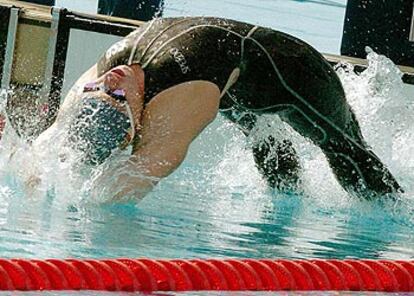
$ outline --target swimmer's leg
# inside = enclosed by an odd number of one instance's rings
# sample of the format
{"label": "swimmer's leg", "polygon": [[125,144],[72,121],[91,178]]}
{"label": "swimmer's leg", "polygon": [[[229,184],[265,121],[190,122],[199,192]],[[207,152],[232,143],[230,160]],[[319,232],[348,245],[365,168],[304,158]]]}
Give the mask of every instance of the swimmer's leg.
{"label": "swimmer's leg", "polygon": [[291,141],[287,139],[281,140],[276,140],[273,136],[269,136],[263,141],[256,143],[253,147],[253,153],[255,162],[258,169],[270,186],[281,191],[296,191],[299,183],[300,173],[301,169],[297,155]]}
{"label": "swimmer's leg", "polygon": [[361,134],[358,124],[353,113],[351,113],[352,122],[349,124],[348,135],[353,135],[353,141],[343,135],[332,136],[326,145],[321,146],[327,158],[329,163],[339,182],[344,188],[366,198],[371,198],[375,194],[390,194],[404,191],[403,190],[391,173],[364,141]]}
{"label": "swimmer's leg", "polygon": [[[360,197],[366,198],[370,198],[374,195],[382,195],[402,192],[401,188],[391,173],[365,142],[362,136],[359,125],[351,109],[345,104],[342,109],[342,113],[347,115],[349,119],[348,123],[341,128],[333,128],[327,117],[325,120],[314,118],[314,125],[303,115],[304,111],[299,112],[294,111],[284,118],[288,123],[304,136],[309,138],[322,149],[338,181],[348,192],[353,193]],[[304,106],[302,110],[306,110]]]}
{"label": "swimmer's leg", "polygon": [[[252,150],[255,163],[257,168],[270,187],[285,191],[295,191],[298,185],[301,169],[297,154],[290,140],[286,139],[275,139],[271,134],[269,136],[253,143]],[[255,125],[257,116],[250,114],[240,117],[235,110],[228,111],[222,112],[220,113],[235,123],[236,123],[247,137],[250,133]]]}
{"label": "swimmer's leg", "polygon": [[252,34],[250,39],[246,40],[244,49],[243,70],[235,86],[229,90],[231,100],[223,102],[229,104],[236,104],[256,114],[267,113],[276,113],[303,136],[311,140],[323,150],[338,180],[345,189],[363,198],[368,198],[367,192],[373,192],[380,195],[402,191],[400,187],[390,172],[364,142],[358,124],[352,111],[347,102],[341,82],[333,69],[320,53],[307,44],[298,39],[283,33],[263,28],[259,28]]}

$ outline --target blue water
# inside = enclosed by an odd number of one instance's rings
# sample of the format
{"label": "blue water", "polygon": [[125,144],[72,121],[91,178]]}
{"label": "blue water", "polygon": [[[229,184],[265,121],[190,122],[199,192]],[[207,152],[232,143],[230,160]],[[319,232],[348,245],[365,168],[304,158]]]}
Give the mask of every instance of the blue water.
{"label": "blue water", "polygon": [[[97,258],[120,257],[185,258],[229,257],[244,258],[363,258],[414,259],[414,159],[414,126],[410,119],[414,111],[413,102],[405,92],[396,69],[388,59],[372,55],[370,69],[361,76],[339,72],[349,99],[361,123],[364,134],[376,153],[381,157],[408,192],[397,202],[372,202],[357,200],[347,195],[336,182],[320,150],[284,126],[275,118],[265,118],[262,126],[271,125],[271,133],[280,131],[292,139],[302,156],[302,165],[305,169],[302,192],[286,194],[269,190],[257,172],[249,148],[249,143],[237,129],[219,117],[192,145],[188,158],[174,174],[164,180],[143,201],[126,205],[90,203],[77,187],[69,184],[70,176],[60,176],[60,186],[38,193],[27,194],[19,176],[32,169],[30,158],[23,158],[19,167],[8,166],[4,142],[0,146],[0,256],[31,258]],[[309,1],[267,0],[238,1],[234,0],[207,1],[167,0],[165,15],[214,15],[238,19],[283,30],[304,39],[323,52],[338,53],[346,0]],[[54,167],[45,160],[45,166]],[[62,295],[57,292],[46,295]],[[251,295],[243,293],[230,295]]]}

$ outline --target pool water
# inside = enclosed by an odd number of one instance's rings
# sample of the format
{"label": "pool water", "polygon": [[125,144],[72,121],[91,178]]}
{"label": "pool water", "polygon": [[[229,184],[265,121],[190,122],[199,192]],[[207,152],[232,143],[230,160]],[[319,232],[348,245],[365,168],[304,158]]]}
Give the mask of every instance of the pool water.
{"label": "pool water", "polygon": [[[414,123],[410,119],[414,113],[414,101],[409,96],[400,79],[401,74],[389,59],[371,52],[369,56],[370,68],[361,75],[355,75],[345,66],[337,70],[346,90],[348,98],[360,122],[367,141],[395,175],[406,191],[398,200],[366,201],[349,196],[337,183],[321,151],[286,126],[275,116],[264,116],[257,126],[257,136],[272,135],[291,138],[301,157],[303,172],[300,192],[282,193],[269,189],[256,170],[249,147],[252,140],[247,138],[236,128],[219,116],[192,145],[187,159],[176,172],[164,180],[140,202],[121,204],[110,202],[105,194],[105,183],[91,191],[95,175],[76,174],[69,169],[57,166],[53,158],[25,153],[27,147],[9,130],[0,145],[0,256],[31,258],[106,258],[111,257],[192,258],[230,257],[243,258],[359,258],[413,259],[414,255],[414,141]],[[167,1],[166,15],[220,15],[275,27],[305,39],[320,50],[337,53],[339,46],[345,1],[269,1],[219,1],[198,1]],[[41,188],[29,192],[23,185],[28,174],[39,171],[39,165],[43,178]],[[51,143],[51,150],[60,148],[58,143]],[[303,22],[291,17],[296,14],[302,18]],[[10,156],[13,146],[14,156]]]}

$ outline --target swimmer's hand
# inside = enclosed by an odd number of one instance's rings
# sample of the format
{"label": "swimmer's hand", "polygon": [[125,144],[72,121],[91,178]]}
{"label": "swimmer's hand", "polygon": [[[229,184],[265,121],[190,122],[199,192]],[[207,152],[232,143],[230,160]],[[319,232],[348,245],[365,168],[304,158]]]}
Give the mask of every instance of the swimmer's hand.
{"label": "swimmer's hand", "polygon": [[31,176],[26,180],[25,184],[26,188],[30,188],[33,189],[41,184],[41,179],[39,177],[35,176],[31,175],[33,176]]}
{"label": "swimmer's hand", "polygon": [[158,182],[160,178],[149,177],[143,174],[143,170],[137,170],[137,165],[133,156],[132,158],[118,162],[115,167],[108,167],[101,171],[99,175],[94,178],[93,185],[92,198],[99,203],[114,203],[137,202],[143,199],[154,187]]}
{"label": "swimmer's hand", "polygon": [[39,195],[37,194],[40,186],[42,182],[41,178],[35,175],[31,175],[24,183],[24,189],[25,195],[33,199],[35,199],[36,198],[34,197]]}
{"label": "swimmer's hand", "polygon": [[151,192],[155,185],[155,183],[144,176],[136,177],[138,176],[132,177],[129,175],[121,175],[116,178],[115,186],[112,190],[111,195],[111,200],[115,202],[136,202],[141,200],[150,192]]}

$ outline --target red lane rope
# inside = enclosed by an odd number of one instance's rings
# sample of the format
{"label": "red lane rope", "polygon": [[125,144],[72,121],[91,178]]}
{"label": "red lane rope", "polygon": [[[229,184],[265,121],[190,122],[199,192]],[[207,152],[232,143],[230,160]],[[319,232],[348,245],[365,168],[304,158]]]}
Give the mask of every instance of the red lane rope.
{"label": "red lane rope", "polygon": [[53,259],[48,260],[0,259],[0,290],[7,291],[62,290],[140,291],[195,291],[210,290],[233,291],[311,291],[333,290],[340,291],[375,291],[398,292],[414,292],[414,261],[366,260],[255,260],[251,259],[239,260],[234,259],[222,260],[215,259],[207,260],[169,260],[135,259],[79,260],[74,259],[64,260]]}

